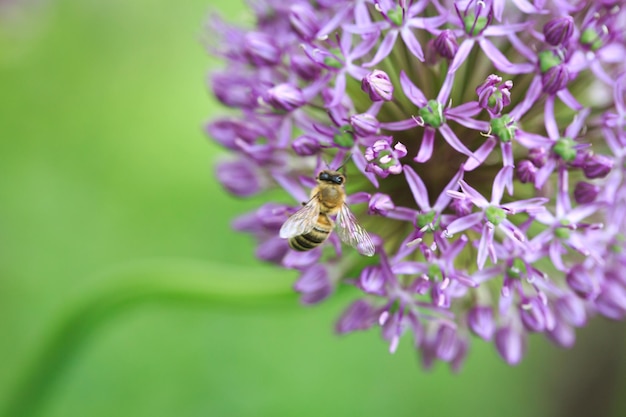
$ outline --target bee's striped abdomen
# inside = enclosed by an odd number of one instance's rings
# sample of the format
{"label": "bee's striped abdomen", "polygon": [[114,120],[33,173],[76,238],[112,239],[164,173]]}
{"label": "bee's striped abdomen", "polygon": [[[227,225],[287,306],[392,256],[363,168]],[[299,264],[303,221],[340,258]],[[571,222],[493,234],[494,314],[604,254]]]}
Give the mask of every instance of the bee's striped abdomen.
{"label": "bee's striped abdomen", "polygon": [[318,219],[316,226],[308,233],[290,238],[288,242],[291,248],[298,251],[308,251],[318,246],[327,239],[332,229],[332,223],[326,214],[320,213]]}

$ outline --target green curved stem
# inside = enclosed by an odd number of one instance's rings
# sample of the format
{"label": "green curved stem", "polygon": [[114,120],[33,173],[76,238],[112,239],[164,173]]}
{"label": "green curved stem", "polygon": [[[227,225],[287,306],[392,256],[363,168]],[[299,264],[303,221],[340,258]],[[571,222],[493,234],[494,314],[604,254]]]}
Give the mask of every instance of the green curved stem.
{"label": "green curved stem", "polygon": [[100,325],[129,309],[145,303],[174,304],[196,304],[210,308],[227,306],[236,308],[281,307],[293,304],[293,292],[289,275],[268,267],[245,267],[184,260],[160,260],[133,263],[99,274],[97,281],[102,287],[78,296],[76,300],[66,305],[65,309],[52,323],[52,331],[41,344],[41,348],[29,363],[8,400],[8,404],[0,415],[8,417],[22,417],[35,415],[44,402],[51,388],[64,369],[91,334],[96,333]]}

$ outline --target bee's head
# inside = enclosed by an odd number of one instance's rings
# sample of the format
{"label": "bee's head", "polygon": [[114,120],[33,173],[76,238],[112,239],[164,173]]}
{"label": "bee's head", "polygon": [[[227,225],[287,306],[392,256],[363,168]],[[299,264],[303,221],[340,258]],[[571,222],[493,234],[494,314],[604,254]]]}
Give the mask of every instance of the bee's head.
{"label": "bee's head", "polygon": [[342,185],[345,181],[345,176],[338,172],[334,171],[325,170],[319,173],[317,180],[321,182],[325,182],[338,185]]}

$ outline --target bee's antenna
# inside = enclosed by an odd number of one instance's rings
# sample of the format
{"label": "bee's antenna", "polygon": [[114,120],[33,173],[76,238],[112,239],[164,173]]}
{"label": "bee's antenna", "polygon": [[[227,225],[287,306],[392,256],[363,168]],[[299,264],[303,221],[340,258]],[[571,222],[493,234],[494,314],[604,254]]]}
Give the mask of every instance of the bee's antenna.
{"label": "bee's antenna", "polygon": [[338,171],[341,170],[345,177],[346,173],[346,164],[350,161],[352,154],[351,152],[347,152],[342,162],[337,169]]}
{"label": "bee's antenna", "polygon": [[339,150],[335,155],[332,162],[329,166],[329,169],[332,169],[338,171],[345,167],[346,163],[350,160],[351,156],[351,152],[350,152],[343,150]]}

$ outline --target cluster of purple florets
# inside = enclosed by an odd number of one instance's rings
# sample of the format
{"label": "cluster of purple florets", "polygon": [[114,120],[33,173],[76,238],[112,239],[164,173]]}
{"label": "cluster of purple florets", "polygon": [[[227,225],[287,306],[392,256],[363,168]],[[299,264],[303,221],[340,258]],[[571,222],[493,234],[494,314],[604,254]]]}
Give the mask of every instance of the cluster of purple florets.
{"label": "cluster of purple florets", "polygon": [[[493,342],[504,361],[514,365],[522,359],[528,333],[542,333],[561,347],[573,346],[576,328],[585,325],[589,317],[598,314],[617,320],[626,318],[626,260],[625,248],[626,190],[623,170],[626,157],[626,1],[511,0],[451,1],[331,0],[301,1],[260,0],[251,3],[256,25],[242,29],[213,18],[210,25],[211,51],[225,59],[226,67],[211,76],[212,91],[220,102],[236,111],[207,124],[208,135],[235,155],[217,166],[218,179],[229,192],[245,198],[279,187],[292,197],[289,203],[268,203],[234,221],[235,229],[253,234],[258,241],[257,257],[301,272],[295,287],[305,304],[319,303],[341,287],[357,287],[359,294],[335,326],[340,333],[379,327],[393,352],[404,334],[409,332],[427,367],[437,358],[457,368],[467,355],[471,334]],[[338,167],[346,161],[348,203],[376,243],[376,256],[370,259],[341,244],[335,233],[320,248],[295,253],[277,233],[284,221],[306,200],[319,170]]]}

